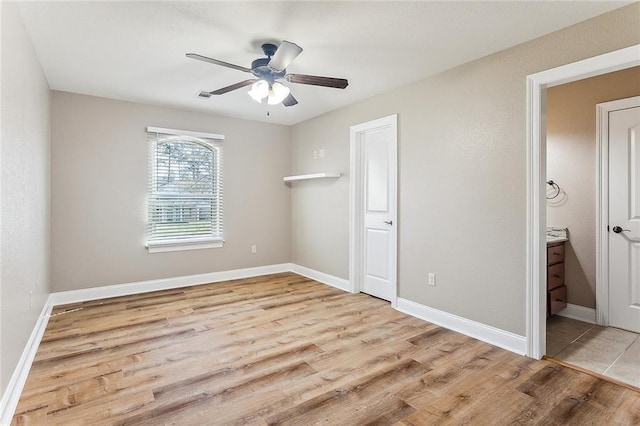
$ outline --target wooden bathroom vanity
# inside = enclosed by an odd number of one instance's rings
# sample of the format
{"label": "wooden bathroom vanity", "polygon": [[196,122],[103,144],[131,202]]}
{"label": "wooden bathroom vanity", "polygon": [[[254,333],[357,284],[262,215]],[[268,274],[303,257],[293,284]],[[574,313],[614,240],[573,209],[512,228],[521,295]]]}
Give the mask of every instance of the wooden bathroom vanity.
{"label": "wooden bathroom vanity", "polygon": [[565,252],[565,242],[547,242],[547,316],[552,316],[567,306],[567,288],[565,284],[565,270],[564,266]]}

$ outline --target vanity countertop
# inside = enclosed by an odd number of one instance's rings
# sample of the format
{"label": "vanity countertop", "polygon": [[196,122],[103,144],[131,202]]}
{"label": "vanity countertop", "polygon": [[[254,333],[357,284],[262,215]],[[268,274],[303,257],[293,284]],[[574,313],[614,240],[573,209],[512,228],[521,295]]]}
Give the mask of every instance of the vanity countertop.
{"label": "vanity countertop", "polygon": [[567,234],[567,228],[551,227],[547,227],[546,235],[546,239],[547,245],[555,244],[556,243],[560,243],[568,241]]}
{"label": "vanity countertop", "polygon": [[564,237],[556,237],[547,235],[546,240],[547,245],[564,242],[568,241],[568,238]]}

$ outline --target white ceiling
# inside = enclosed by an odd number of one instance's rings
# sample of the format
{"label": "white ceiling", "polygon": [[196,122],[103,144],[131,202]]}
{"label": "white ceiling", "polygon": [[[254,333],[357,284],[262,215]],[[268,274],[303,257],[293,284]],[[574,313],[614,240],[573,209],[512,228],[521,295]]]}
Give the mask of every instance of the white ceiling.
{"label": "white ceiling", "polygon": [[[625,5],[630,2],[566,1],[452,2],[351,2],[347,1],[281,2],[248,1],[226,2],[158,2],[154,1],[132,2],[98,1],[58,2],[20,2],[20,10],[51,89],[206,112],[215,114],[291,125],[554,31]],[[266,41],[284,40],[296,43],[305,49],[287,72],[347,78],[350,84],[345,90],[288,84],[300,104],[288,108],[278,105],[270,108],[270,117],[266,116],[266,106],[256,103],[247,95],[248,87],[227,94],[204,99],[195,97],[202,90],[213,90],[249,78],[245,73],[186,58],[184,53],[191,52],[248,67],[252,60],[263,56],[259,46]]]}

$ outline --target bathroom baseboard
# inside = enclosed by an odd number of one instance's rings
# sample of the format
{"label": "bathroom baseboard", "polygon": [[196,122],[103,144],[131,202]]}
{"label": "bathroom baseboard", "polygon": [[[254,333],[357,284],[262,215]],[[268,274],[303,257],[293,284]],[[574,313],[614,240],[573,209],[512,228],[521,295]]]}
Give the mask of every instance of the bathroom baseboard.
{"label": "bathroom baseboard", "polygon": [[573,319],[592,324],[596,324],[596,313],[595,309],[572,304],[567,304],[566,308],[557,313],[557,315],[568,318]]}

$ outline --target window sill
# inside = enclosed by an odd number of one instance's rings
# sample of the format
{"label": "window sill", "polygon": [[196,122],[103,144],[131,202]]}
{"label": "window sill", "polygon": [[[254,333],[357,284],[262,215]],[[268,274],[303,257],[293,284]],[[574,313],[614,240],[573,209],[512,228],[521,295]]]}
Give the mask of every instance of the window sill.
{"label": "window sill", "polygon": [[190,241],[178,240],[158,242],[148,242],[146,246],[149,253],[157,253],[179,251],[205,249],[218,248],[222,248],[225,240],[219,239],[200,239]]}

